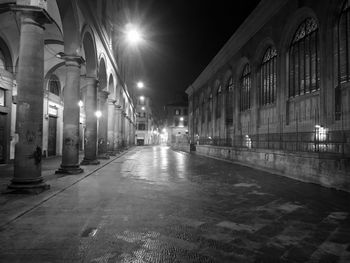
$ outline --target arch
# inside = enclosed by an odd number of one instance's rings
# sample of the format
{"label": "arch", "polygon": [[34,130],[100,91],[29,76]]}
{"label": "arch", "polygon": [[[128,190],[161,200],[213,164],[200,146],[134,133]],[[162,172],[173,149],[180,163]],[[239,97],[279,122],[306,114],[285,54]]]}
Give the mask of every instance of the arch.
{"label": "arch", "polygon": [[10,50],[8,47],[8,46],[4,40],[0,37],[0,69],[8,71],[12,73],[14,72],[13,69],[13,63]]}
{"label": "arch", "polygon": [[5,57],[1,49],[0,50],[0,69],[6,70],[7,67],[6,66]]}
{"label": "arch", "polygon": [[260,42],[256,49],[256,51],[254,55],[254,59],[252,63],[256,65],[257,67],[255,68],[259,69],[264,56],[268,48],[273,47],[276,49],[277,52],[276,46],[275,42],[270,37],[266,37]]}
{"label": "arch", "polygon": [[288,96],[292,97],[319,90],[320,85],[319,81],[320,77],[320,65],[319,61],[320,57],[318,28],[319,28],[318,22],[313,17],[308,17],[300,23],[291,40],[288,52],[289,62],[288,72],[289,76],[288,91]]}
{"label": "arch", "polygon": [[98,71],[99,87],[100,90],[107,90],[108,88],[107,76],[106,67],[105,59],[102,57],[101,56],[99,63]]}
{"label": "arch", "polygon": [[116,105],[121,105],[120,101],[122,94],[122,89],[120,85],[119,84],[118,80],[117,80],[115,92],[115,95]]}
{"label": "arch", "polygon": [[350,61],[349,57],[350,57],[349,51],[350,47],[349,41],[349,37],[350,25],[349,27],[350,19],[350,4],[349,0],[346,0],[342,3],[340,11],[337,17],[337,44],[336,42],[337,48],[337,57],[338,81],[338,85],[350,81]]}
{"label": "arch", "polygon": [[213,95],[212,91],[213,91],[211,86],[209,85],[207,89],[207,112],[208,126],[210,121],[211,122],[212,117],[213,103]]}
{"label": "arch", "polygon": [[[50,76],[57,70],[60,69],[60,68],[65,66],[65,62],[61,62],[57,64],[50,69],[48,71],[45,76],[44,81],[44,88],[48,89],[49,85]],[[60,91],[62,91],[61,94],[63,94],[63,90]]]}
{"label": "arch", "polygon": [[308,18],[314,18],[319,25],[319,20],[314,11],[310,8],[306,7],[302,7],[292,14],[290,16],[289,22],[287,23],[283,29],[281,39],[280,37],[280,42],[277,48],[281,53],[282,54],[284,54],[288,52],[291,43],[296,32],[299,27],[299,26],[304,20]]}
{"label": "arch", "polygon": [[234,79],[238,80],[240,79],[244,68],[246,64],[249,64],[250,62],[247,57],[242,57],[237,64],[236,70],[235,73]]}
{"label": "arch", "polygon": [[97,58],[95,42],[91,28],[89,26],[85,26],[84,30],[83,31],[83,46],[86,63],[86,73],[87,77],[97,77]]}
{"label": "arch", "polygon": [[222,82],[224,87],[226,87],[223,89],[227,89],[226,88],[228,84],[229,79],[232,78],[232,71],[233,70],[230,69],[226,70],[226,71],[223,76],[223,80]]}
{"label": "arch", "polygon": [[216,79],[213,86],[214,88],[214,93],[216,94],[218,91],[219,87],[221,87],[220,83],[221,85],[221,83],[219,79]]}
{"label": "arch", "polygon": [[109,83],[108,85],[109,97],[113,99],[115,98],[115,93],[116,95],[115,90],[114,79],[112,74],[110,74],[108,83]]}
{"label": "arch", "polygon": [[266,48],[264,53],[260,61],[259,68],[259,78],[258,78],[260,82],[258,86],[258,98],[260,106],[267,105],[273,103],[275,103],[276,99],[277,83],[277,51],[274,46],[270,46]]}
{"label": "arch", "polygon": [[77,7],[75,1],[67,0],[60,0],[56,1],[59,9],[63,29],[64,49],[65,54],[70,55],[80,55],[80,45],[81,41],[79,27],[80,29]]}
{"label": "arch", "polygon": [[209,98],[211,94],[212,97],[212,88],[209,84],[208,87],[206,89],[206,98]]}
{"label": "arch", "polygon": [[61,84],[59,79],[55,74],[51,74],[51,75],[48,82],[48,88],[49,92],[57,96],[60,96],[61,92]]}
{"label": "arch", "polygon": [[221,83],[219,79],[218,78],[215,82],[214,87],[215,87],[214,91],[215,109],[215,118],[217,119],[221,117],[221,110],[222,102],[221,104],[222,96],[222,87]]}
{"label": "arch", "polygon": [[246,63],[243,68],[239,79],[240,81],[240,111],[245,111],[250,109],[251,105],[251,68],[250,63]]}

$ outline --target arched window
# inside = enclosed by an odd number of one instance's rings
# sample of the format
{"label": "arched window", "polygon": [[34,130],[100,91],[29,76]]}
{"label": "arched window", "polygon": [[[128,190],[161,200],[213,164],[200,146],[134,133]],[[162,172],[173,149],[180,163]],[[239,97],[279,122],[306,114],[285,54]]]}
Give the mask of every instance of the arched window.
{"label": "arched window", "polygon": [[210,93],[208,99],[207,115],[208,122],[212,121],[211,120],[212,110],[212,93]]}
{"label": "arched window", "polygon": [[245,111],[249,109],[250,109],[250,100],[251,80],[251,72],[250,65],[248,64],[246,64],[243,70],[243,72],[240,79],[241,90],[240,95],[240,111]]}
{"label": "arched window", "polygon": [[346,0],[343,5],[341,13],[339,17],[338,26],[338,34],[337,53],[338,75],[338,84],[335,89],[335,119],[340,121],[342,113],[342,96],[341,87],[342,83],[350,82],[350,42],[349,44],[350,38],[350,1]]}
{"label": "arched window", "polygon": [[314,91],[319,90],[319,57],[317,48],[318,44],[318,25],[316,20],[312,18],[308,18],[302,22],[295,34],[289,50],[289,97],[293,97]]}
{"label": "arched window", "polygon": [[226,88],[226,106],[225,110],[226,120],[226,124],[231,125],[233,122],[233,79],[234,78],[230,77]]}
{"label": "arched window", "polygon": [[349,66],[350,60],[350,45],[349,41],[350,33],[350,1],[346,0],[343,7],[341,14],[339,18],[338,35],[338,67],[339,77],[340,83],[349,82],[350,80],[350,64]]}
{"label": "arched window", "polygon": [[0,48],[0,70],[6,70],[5,57]]}
{"label": "arched window", "polygon": [[49,92],[54,94],[58,96],[60,96],[60,82],[57,76],[53,74],[52,74],[49,81]]}
{"label": "arched window", "polygon": [[205,109],[206,109],[205,105],[205,101],[203,97],[202,96],[201,103],[201,122],[204,123],[205,123]]}
{"label": "arched window", "polygon": [[222,96],[221,97],[222,93],[222,90],[221,85],[220,85],[217,90],[216,99],[216,118],[220,118],[221,117],[221,113],[222,99],[221,100]]}
{"label": "arched window", "polygon": [[277,60],[277,52],[275,48],[268,48],[263,58],[260,70],[260,80],[259,101],[261,106],[266,105],[272,103],[274,103],[276,98],[276,82]]}

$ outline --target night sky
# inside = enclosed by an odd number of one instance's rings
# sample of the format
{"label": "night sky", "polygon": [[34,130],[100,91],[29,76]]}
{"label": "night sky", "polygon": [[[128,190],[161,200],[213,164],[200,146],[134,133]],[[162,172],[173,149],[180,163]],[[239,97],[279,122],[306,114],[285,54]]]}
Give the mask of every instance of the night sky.
{"label": "night sky", "polygon": [[195,80],[241,24],[257,5],[259,0],[234,1],[230,0],[209,1],[197,0],[139,0],[130,5],[129,17],[133,22],[140,23],[143,29],[147,42],[140,48],[139,53],[140,62],[136,63],[142,68],[136,74],[138,79],[142,79],[148,88],[142,92],[151,97],[158,108],[179,98],[187,88]]}

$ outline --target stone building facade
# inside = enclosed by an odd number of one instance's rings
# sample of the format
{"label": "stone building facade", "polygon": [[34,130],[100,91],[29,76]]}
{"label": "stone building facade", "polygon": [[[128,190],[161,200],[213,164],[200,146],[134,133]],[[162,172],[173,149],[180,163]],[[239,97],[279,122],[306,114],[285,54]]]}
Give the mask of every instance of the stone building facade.
{"label": "stone building facade", "polygon": [[303,181],[311,182],[350,191],[350,55],[350,2],[346,0],[326,0],[322,1],[306,0],[262,0],[193,83],[186,91],[189,98],[189,118],[191,141],[196,144],[196,151],[201,154],[238,161],[251,166],[264,169]]}
{"label": "stone building facade", "polygon": [[2,0],[0,6],[0,163],[8,163],[14,159],[15,173],[10,187],[14,189],[41,189],[46,187],[41,176],[41,158],[47,156],[62,155],[62,163],[56,172],[70,174],[82,172],[79,161],[79,151],[84,151],[84,164],[96,164],[99,158],[106,158],[120,149],[134,144],[135,109],[124,79],[120,73],[120,66],[116,61],[117,53],[118,37],[115,27],[116,12],[122,7],[116,1],[108,0],[99,1],[87,0],[30,0],[14,0],[10,1]]}
{"label": "stone building facade", "polygon": [[159,131],[155,119],[151,98],[146,96],[139,96],[136,101],[136,110],[137,114],[136,123],[136,129],[135,144],[140,145],[138,146],[145,145],[154,145],[159,143]]}
{"label": "stone building facade", "polygon": [[168,136],[168,144],[174,146],[178,144],[187,143],[188,141],[188,103],[180,101],[181,102],[170,103],[165,106],[166,114],[166,119],[165,126],[167,130]]}

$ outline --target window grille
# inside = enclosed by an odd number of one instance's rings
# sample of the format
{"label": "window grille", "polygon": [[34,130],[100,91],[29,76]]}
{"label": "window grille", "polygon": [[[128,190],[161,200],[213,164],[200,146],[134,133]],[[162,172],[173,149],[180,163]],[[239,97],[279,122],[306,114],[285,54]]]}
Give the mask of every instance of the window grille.
{"label": "window grille", "polygon": [[226,98],[225,96],[226,102],[226,123],[228,124],[232,124],[233,122],[233,87],[234,89],[233,83],[233,79],[234,78],[230,77],[226,88]]}
{"label": "window grille", "polygon": [[295,34],[289,50],[289,98],[319,90],[319,67],[318,42],[318,25],[316,20],[312,18],[308,18],[302,22]]}
{"label": "window grille", "polygon": [[276,98],[276,86],[277,56],[277,52],[275,48],[269,48],[267,50],[263,58],[260,70],[260,83],[259,98],[259,102],[261,106],[270,104],[275,102]]}
{"label": "window grille", "polygon": [[220,85],[217,90],[216,99],[216,118],[220,118],[221,117],[221,113],[222,99],[222,90],[221,85]]}
{"label": "window grille", "polygon": [[55,75],[51,75],[49,82],[49,92],[58,96],[60,96],[60,82],[57,76]]}
{"label": "window grille", "polygon": [[249,109],[250,109],[250,100],[251,80],[251,72],[250,65],[248,64],[246,64],[243,71],[240,81],[241,86],[240,99],[240,111],[245,111]]}

